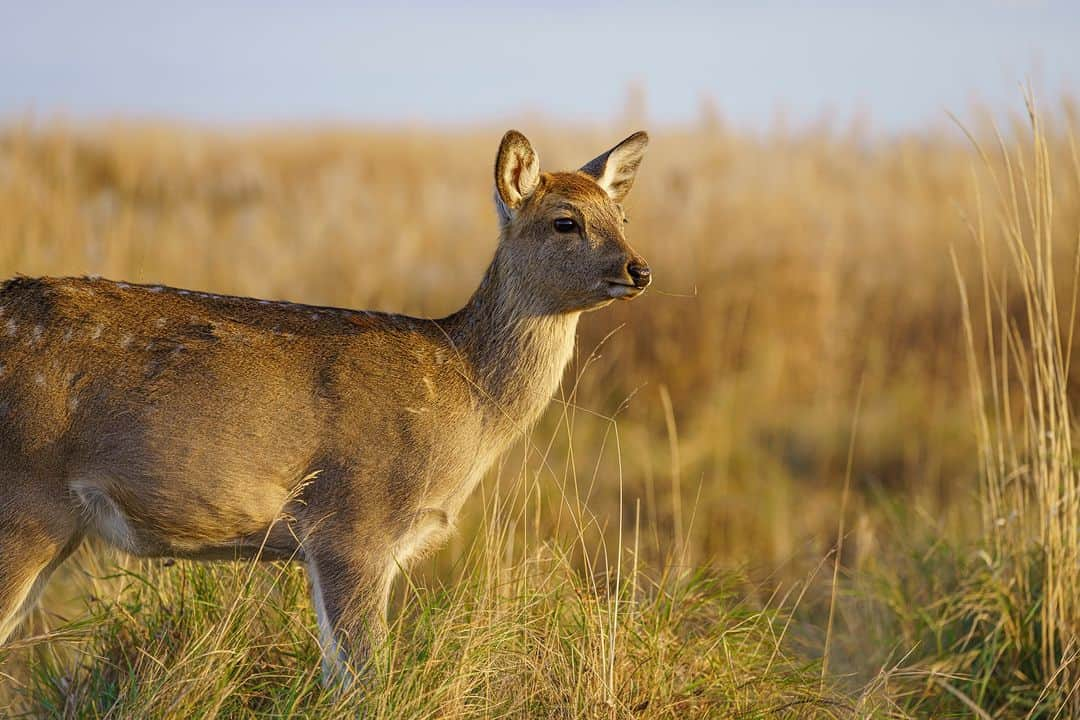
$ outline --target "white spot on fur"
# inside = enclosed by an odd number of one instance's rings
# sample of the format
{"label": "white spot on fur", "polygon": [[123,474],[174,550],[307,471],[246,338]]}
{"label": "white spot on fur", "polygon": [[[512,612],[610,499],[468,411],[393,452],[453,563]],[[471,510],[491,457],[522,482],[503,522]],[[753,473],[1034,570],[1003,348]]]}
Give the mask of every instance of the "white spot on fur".
{"label": "white spot on fur", "polygon": [[311,313],[309,317],[313,320],[319,320],[321,316],[320,315],[319,313]]}
{"label": "white spot on fur", "polygon": [[185,296],[190,294],[190,291],[184,290],[179,290],[176,292],[180,295],[185,295]]}
{"label": "white spot on fur", "polygon": [[149,288],[149,292],[156,293],[160,293],[164,291],[164,287],[160,285],[156,285]]}
{"label": "white spot on fur", "polygon": [[43,335],[44,330],[43,326],[39,324],[35,326],[32,332],[31,343],[34,344],[39,343]]}
{"label": "white spot on fur", "polygon": [[159,317],[155,324],[159,327],[164,327],[167,323],[167,319],[163,317]]}
{"label": "white spot on fur", "polygon": [[95,340],[100,338],[103,332],[103,325],[98,324],[95,328],[90,335],[91,339],[95,339]]}
{"label": "white spot on fur", "polygon": [[394,546],[392,552],[396,562],[387,570],[393,574],[397,564],[403,564],[428,548],[436,544],[450,532],[452,524],[448,515],[444,510],[437,508],[422,508],[415,513],[410,528],[398,541]]}
{"label": "white spot on fur", "polygon": [[70,342],[73,336],[74,331],[71,327],[67,327],[63,335],[63,341],[66,343]]}
{"label": "white spot on fur", "polygon": [[122,282],[117,282],[116,286],[121,289],[128,289],[131,287],[128,283]]}
{"label": "white spot on fur", "polygon": [[90,482],[77,480],[71,483],[71,488],[82,503],[82,511],[90,529],[111,544],[134,554],[138,554],[138,543],[127,518],[105,490]]}
{"label": "white spot on fur", "polygon": [[45,377],[43,373],[39,372],[34,375],[34,381],[39,385],[45,385]]}
{"label": "white spot on fur", "polygon": [[121,340],[120,345],[121,349],[128,349],[131,345],[133,341],[133,336],[129,334],[125,334]]}
{"label": "white spot on fur", "polygon": [[18,326],[14,318],[10,318],[6,324],[6,329],[7,335],[12,337],[16,335]]}
{"label": "white spot on fur", "polygon": [[271,304],[270,301],[266,300],[260,300],[259,299],[258,304],[263,305],[269,305]]}

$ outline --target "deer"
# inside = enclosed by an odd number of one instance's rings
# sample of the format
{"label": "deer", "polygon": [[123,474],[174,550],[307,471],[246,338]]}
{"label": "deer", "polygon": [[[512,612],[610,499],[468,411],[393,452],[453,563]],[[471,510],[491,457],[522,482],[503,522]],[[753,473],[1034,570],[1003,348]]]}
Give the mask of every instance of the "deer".
{"label": "deer", "polygon": [[349,683],[364,675],[387,632],[387,607],[393,578],[407,563],[447,539],[465,501],[497,458],[535,423],[557,391],[572,354],[580,314],[641,295],[653,280],[648,263],[626,242],[622,202],[631,189],[649,141],[646,132],[635,133],[575,171],[545,172],[529,139],[510,129],[499,143],[493,174],[500,239],[481,282],[462,310],[437,319],[232,296],[91,277],[13,277],[0,285],[0,647],[35,604],[51,574],[88,537],[137,557],[205,560],[278,560],[304,563],[315,609],[324,683]]}

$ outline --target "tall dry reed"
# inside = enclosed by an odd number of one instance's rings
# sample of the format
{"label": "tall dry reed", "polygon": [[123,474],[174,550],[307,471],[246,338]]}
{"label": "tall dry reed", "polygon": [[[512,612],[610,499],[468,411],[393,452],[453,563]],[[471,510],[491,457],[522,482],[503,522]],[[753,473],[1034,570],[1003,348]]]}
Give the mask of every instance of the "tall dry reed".
{"label": "tall dry reed", "polygon": [[[1075,141],[1069,136],[1070,157],[1054,157],[1032,96],[1027,99],[1030,133],[1025,142],[1009,143],[998,135],[996,162],[978,140],[972,139],[994,183],[989,209],[983,207],[981,194],[973,232],[983,259],[981,299],[971,307],[962,281],[971,383],[976,410],[983,492],[984,523],[1004,595],[1011,598],[1001,618],[1017,647],[1038,648],[1038,664],[1046,690],[1070,717],[1080,714],[1080,472],[1074,447],[1075,413],[1070,376],[1080,274],[1080,233],[1075,225],[1064,232],[1053,223],[1057,196],[1052,166],[1064,162],[1080,178]],[[994,243],[1005,249],[1009,266],[995,269],[987,260]],[[976,314],[982,316],[985,337],[978,343],[972,328]],[[1062,263],[1058,248],[1072,245],[1072,262]]]}

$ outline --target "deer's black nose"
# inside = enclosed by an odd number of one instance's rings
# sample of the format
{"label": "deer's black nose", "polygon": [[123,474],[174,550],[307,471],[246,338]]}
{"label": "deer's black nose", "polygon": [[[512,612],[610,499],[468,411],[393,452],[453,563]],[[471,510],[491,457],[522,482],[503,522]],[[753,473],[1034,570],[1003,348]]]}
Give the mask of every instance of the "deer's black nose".
{"label": "deer's black nose", "polygon": [[651,281],[651,271],[648,265],[642,260],[634,260],[627,264],[627,271],[636,288],[644,288],[648,286]]}

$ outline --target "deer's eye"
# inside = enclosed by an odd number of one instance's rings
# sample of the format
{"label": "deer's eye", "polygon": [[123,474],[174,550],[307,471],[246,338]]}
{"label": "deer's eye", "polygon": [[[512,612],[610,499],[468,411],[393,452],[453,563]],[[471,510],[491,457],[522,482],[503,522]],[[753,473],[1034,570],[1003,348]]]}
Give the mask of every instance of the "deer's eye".
{"label": "deer's eye", "polygon": [[555,230],[560,233],[568,233],[573,232],[577,229],[577,225],[576,221],[570,218],[559,218],[554,220],[553,225]]}

